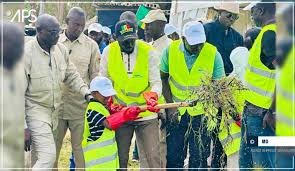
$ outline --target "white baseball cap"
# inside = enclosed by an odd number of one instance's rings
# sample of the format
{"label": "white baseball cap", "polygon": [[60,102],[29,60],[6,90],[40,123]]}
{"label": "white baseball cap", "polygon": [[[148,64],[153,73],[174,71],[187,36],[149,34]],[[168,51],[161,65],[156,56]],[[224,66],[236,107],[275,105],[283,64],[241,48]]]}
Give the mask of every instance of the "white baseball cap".
{"label": "white baseball cap", "polygon": [[105,97],[107,97],[112,96],[116,94],[116,92],[113,87],[112,84],[112,83],[108,78],[100,76],[98,76],[94,78],[90,83],[90,90],[91,92],[96,91],[97,91],[102,95]]}
{"label": "white baseball cap", "polygon": [[111,29],[109,27],[103,26],[102,29],[103,32],[109,35],[111,35]]}
{"label": "white baseball cap", "polygon": [[237,3],[235,3],[221,2],[221,3],[214,5],[214,8],[217,10],[224,10],[235,14],[239,14],[239,3],[235,2]]}
{"label": "white baseball cap", "polygon": [[102,25],[98,23],[92,23],[88,28],[88,34],[92,31],[98,32],[102,32]]}
{"label": "white baseball cap", "polygon": [[173,25],[169,23],[165,25],[164,32],[166,35],[169,35],[175,32],[177,32],[179,35],[179,29],[178,29]]}
{"label": "white baseball cap", "polygon": [[141,20],[141,22],[146,23],[150,23],[155,21],[158,20],[167,22],[167,17],[166,19],[164,12],[160,9],[156,9],[158,10],[153,10],[149,11],[147,15]]}
{"label": "white baseball cap", "polygon": [[206,42],[206,37],[203,25],[202,23],[195,21],[191,21],[187,23],[186,23],[183,28],[183,35],[186,39],[189,45],[194,45]]}

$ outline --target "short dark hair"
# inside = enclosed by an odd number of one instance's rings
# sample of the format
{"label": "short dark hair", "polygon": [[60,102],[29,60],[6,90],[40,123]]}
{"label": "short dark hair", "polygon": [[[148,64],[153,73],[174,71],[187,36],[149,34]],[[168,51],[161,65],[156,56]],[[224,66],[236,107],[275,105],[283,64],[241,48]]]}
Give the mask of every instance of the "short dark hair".
{"label": "short dark hair", "polygon": [[275,15],[276,11],[276,3],[271,2],[267,1],[262,1],[262,2],[257,4],[256,6],[263,9],[264,11],[272,15]]}

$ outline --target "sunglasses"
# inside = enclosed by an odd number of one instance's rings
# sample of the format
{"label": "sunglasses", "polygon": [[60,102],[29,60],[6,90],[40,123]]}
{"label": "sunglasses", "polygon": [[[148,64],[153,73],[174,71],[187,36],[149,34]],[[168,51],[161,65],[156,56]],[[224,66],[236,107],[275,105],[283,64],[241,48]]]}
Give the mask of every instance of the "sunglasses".
{"label": "sunglasses", "polygon": [[240,18],[239,17],[237,14],[230,13],[227,13],[226,16],[228,19],[236,20]]}

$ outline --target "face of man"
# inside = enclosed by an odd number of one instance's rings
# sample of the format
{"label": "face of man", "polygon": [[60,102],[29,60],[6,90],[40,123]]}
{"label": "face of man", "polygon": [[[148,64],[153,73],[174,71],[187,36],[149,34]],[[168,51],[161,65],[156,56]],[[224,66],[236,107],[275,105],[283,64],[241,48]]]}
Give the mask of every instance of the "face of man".
{"label": "face of man", "polygon": [[134,49],[135,45],[135,40],[137,39],[127,39],[123,41],[118,40],[121,50],[122,51],[128,54],[132,53]]}
{"label": "face of man", "polygon": [[262,17],[263,9],[256,5],[257,6],[252,7],[251,10],[251,18],[254,22],[257,27],[260,27],[262,24]]}
{"label": "face of man", "polygon": [[219,12],[219,22],[225,27],[230,27],[239,17],[238,15],[227,11],[222,10],[222,11]]}
{"label": "face of man", "polygon": [[204,44],[203,43],[194,45],[189,45],[189,44],[185,38],[186,37],[181,38],[183,39],[184,45],[186,50],[191,54],[198,54],[201,50]]}
{"label": "face of man", "polygon": [[100,44],[103,38],[103,33],[101,32],[92,31],[89,33],[89,37],[95,41],[96,41],[98,45]]}
{"label": "face of man", "polygon": [[160,31],[156,21],[150,23],[146,23],[145,26],[145,30],[146,34],[152,36],[153,37],[155,35],[159,33],[159,31]]}
{"label": "face of man", "polygon": [[41,29],[38,34],[39,39],[46,45],[49,47],[53,47],[52,46],[57,44],[61,30],[59,24],[57,23],[47,23],[49,24],[45,27],[41,28]]}
{"label": "face of man", "polygon": [[84,29],[86,21],[85,16],[76,15],[72,15],[74,16],[69,17],[66,22],[67,22],[67,32],[68,36],[72,37],[76,39],[80,36]]}

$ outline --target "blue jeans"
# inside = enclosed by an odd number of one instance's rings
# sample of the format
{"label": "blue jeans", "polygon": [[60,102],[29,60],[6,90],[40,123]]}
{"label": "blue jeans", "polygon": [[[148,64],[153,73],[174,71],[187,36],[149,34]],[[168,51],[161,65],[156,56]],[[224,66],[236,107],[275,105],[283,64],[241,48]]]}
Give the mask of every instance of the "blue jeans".
{"label": "blue jeans", "polygon": [[287,153],[288,151],[286,152],[277,152],[276,155],[276,168],[284,168],[284,170],[295,170],[295,155],[292,155]]}
{"label": "blue jeans", "polygon": [[[187,147],[189,144],[189,168],[208,168],[207,163],[207,159],[210,154],[210,139],[206,127],[206,121],[202,120],[203,119],[203,115],[196,116],[192,117],[186,113],[181,117],[180,123],[176,125],[168,125],[167,130],[167,168],[180,168],[177,170],[183,170],[184,163],[187,153]],[[203,169],[206,170],[208,169]]]}
{"label": "blue jeans", "polygon": [[70,165],[69,168],[70,166],[70,171],[75,171],[75,162],[73,152],[71,154],[70,161]]}
{"label": "blue jeans", "polygon": [[263,128],[262,123],[263,125],[263,118],[266,112],[266,110],[258,107],[246,102],[244,109],[242,121],[242,129],[241,127],[242,136],[240,148],[240,153],[239,162],[240,168],[270,168],[266,170],[272,170],[275,166],[274,162],[275,160],[275,147],[259,147],[250,145],[249,140],[250,138],[258,136],[273,136],[276,134],[269,127]]}

